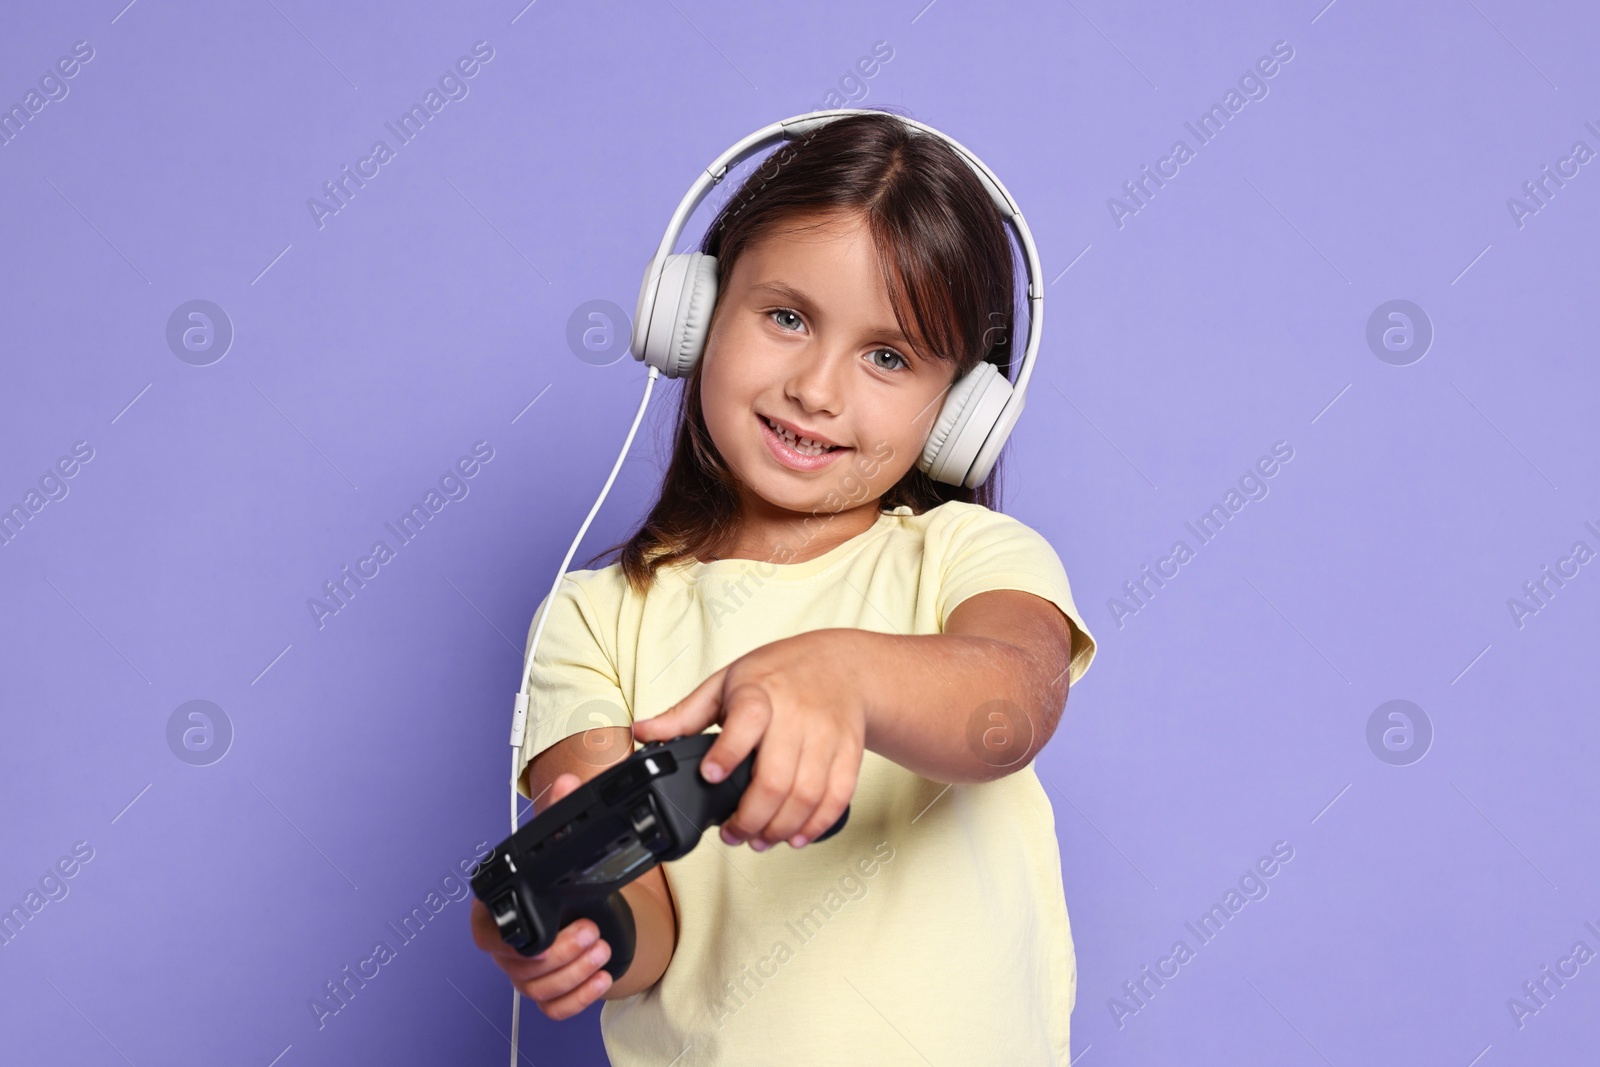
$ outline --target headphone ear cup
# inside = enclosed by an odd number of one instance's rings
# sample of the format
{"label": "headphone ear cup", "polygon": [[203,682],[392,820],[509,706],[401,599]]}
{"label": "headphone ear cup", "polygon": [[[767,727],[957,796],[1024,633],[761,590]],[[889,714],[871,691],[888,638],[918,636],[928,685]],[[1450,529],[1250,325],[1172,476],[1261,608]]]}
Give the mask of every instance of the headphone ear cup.
{"label": "headphone ear cup", "polygon": [[[1013,388],[994,364],[984,360],[952,384],[926,442],[917,466],[935,480],[947,484],[976,488],[985,480],[1011,427],[1007,425],[997,441],[990,440],[1006,412]],[[1014,425],[1016,420],[1014,416],[1005,420]],[[986,462],[979,464],[980,454]]]}
{"label": "headphone ear cup", "polygon": [[688,283],[682,296],[675,324],[678,376],[685,377],[692,373],[704,350],[718,293],[717,262],[715,257],[697,252],[689,254]]}
{"label": "headphone ear cup", "polygon": [[631,347],[634,355],[670,378],[681,378],[691,374],[703,351],[717,295],[717,259],[713,256],[695,252],[672,254],[666,257],[657,285],[652,292],[648,267],[636,308]]}

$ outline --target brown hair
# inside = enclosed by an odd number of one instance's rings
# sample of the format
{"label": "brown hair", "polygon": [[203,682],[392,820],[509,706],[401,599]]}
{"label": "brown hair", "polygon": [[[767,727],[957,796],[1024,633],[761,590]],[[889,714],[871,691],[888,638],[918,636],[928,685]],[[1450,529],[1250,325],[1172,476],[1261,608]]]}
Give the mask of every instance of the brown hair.
{"label": "brown hair", "polygon": [[[716,257],[719,292],[724,292],[740,252],[767,235],[811,217],[839,212],[856,214],[866,222],[883,265],[885,283],[901,331],[925,343],[932,357],[956,363],[956,378],[986,359],[1010,379],[1017,269],[1003,219],[977,175],[944,140],[915,133],[885,108],[870,113],[839,118],[772,152],[719,211],[698,250]],[[701,359],[682,389],[672,454],[658,498],[644,521],[626,541],[610,546],[590,559],[591,564],[618,550],[623,574],[637,593],[648,591],[658,568],[693,559],[717,546],[739,514],[736,481],[707,431],[700,400]],[[976,490],[937,482],[915,465],[878,500],[881,512],[908,505],[916,515],[953,499],[999,509],[1000,461]]]}

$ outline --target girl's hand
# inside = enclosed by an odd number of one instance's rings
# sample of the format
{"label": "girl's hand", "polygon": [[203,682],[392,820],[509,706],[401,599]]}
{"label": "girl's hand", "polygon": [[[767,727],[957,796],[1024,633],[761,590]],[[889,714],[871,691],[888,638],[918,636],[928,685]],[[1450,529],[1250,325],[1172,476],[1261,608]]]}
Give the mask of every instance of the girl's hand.
{"label": "girl's hand", "polygon": [[734,814],[722,826],[722,838],[731,845],[748,839],[758,852],[784,839],[797,849],[824,832],[840,817],[855,791],[866,738],[867,714],[860,672],[871,667],[857,662],[849,628],[812,631],[763,645],[716,672],[661,715],[633,723],[633,736],[643,743],[702,733],[712,724],[721,723],[721,733],[701,762],[701,774],[709,781],[719,781],[759,745],[750,784]]}
{"label": "girl's hand", "polygon": [[[612,952],[591,919],[579,919],[561,929],[549,949],[535,957],[524,957],[502,939],[490,910],[482,901],[473,898],[470,922],[475,943],[490,955],[518,990],[551,1019],[561,1021],[578,1014],[602,996],[612,983],[610,975],[600,969]],[[561,774],[548,790],[551,804],[576,789],[583,781],[575,774]]]}

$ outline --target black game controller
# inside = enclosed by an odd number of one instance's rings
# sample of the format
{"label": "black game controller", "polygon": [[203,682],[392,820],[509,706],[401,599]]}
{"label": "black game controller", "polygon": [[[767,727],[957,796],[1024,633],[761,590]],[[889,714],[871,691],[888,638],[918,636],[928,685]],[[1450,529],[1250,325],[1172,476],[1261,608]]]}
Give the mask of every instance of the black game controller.
{"label": "black game controller", "polygon": [[[504,941],[526,957],[548,949],[561,929],[580,918],[593,919],[612,952],[603,968],[616,980],[626,971],[635,955],[636,931],[632,910],[619,890],[660,863],[677,859],[692,851],[706,828],[732,816],[752,778],[754,750],[721,782],[712,784],[698,773],[701,760],[718,735],[705,733],[646,745],[559,800],[499,844],[470,877],[473,893],[489,907]],[[849,807],[815,842],[827,840],[847,825]]]}

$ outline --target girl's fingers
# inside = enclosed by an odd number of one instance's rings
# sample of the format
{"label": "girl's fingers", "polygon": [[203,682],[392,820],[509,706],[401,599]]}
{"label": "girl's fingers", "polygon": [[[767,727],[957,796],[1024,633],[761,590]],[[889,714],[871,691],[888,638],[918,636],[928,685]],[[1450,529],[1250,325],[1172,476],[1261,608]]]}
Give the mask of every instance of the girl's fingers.
{"label": "girl's fingers", "polygon": [[835,756],[833,748],[813,737],[802,739],[797,758],[795,775],[788,793],[769,822],[758,831],[757,837],[769,844],[775,844],[795,836],[808,821],[825,797],[829,786]]}
{"label": "girl's fingers", "polygon": [[772,818],[791,791],[800,754],[801,738],[799,733],[781,729],[769,729],[772,723],[771,708],[765,693],[756,685],[737,690],[730,699],[726,719],[717,741],[703,760],[702,767],[714,760],[725,772],[736,766],[759,744],[749,783],[733,815],[724,823],[723,840],[733,845],[756,835]]}
{"label": "girl's fingers", "polygon": [[[587,975],[571,971],[574,964],[581,972],[587,955],[605,943],[599,936],[598,928],[592,920],[580,919],[563,928],[553,943],[545,952],[533,957],[523,957],[518,954],[505,968],[509,976],[530,999],[539,999],[565,993]],[[542,995],[538,998],[528,991],[531,987]],[[593,965],[589,965],[587,973],[592,973]]]}
{"label": "girl's fingers", "polygon": [[602,997],[611,984],[609,974],[603,971],[597,971],[595,975],[585,982],[572,992],[560,997],[536,1003],[542,1012],[553,1021],[562,1021],[579,1014]]}
{"label": "girl's fingers", "polygon": [[547,807],[569,794],[582,784],[582,780],[575,773],[567,772],[558,776],[551,785],[544,806]]}
{"label": "girl's fingers", "polygon": [[520,988],[525,983],[540,979],[559,971],[581,957],[600,940],[598,928],[593,921],[579,919],[562,928],[553,942],[544,952],[528,958],[507,947],[508,956],[502,956],[502,968]]}
{"label": "girl's fingers", "polygon": [[610,975],[600,969],[610,956],[609,945],[601,939],[563,967],[549,973],[519,983],[518,988],[528,999],[535,1001],[543,1012],[554,1020],[563,1020],[582,1011],[600,997],[610,984]]}
{"label": "girl's fingers", "polygon": [[718,782],[727,777],[764,739],[772,722],[772,708],[767,694],[758,684],[739,685],[723,695],[722,727],[701,761],[701,774],[707,781]]}
{"label": "girl's fingers", "polygon": [[719,720],[721,708],[721,688],[727,668],[723,668],[707,678],[687,696],[659,715],[633,723],[633,737],[642,742],[659,741],[701,733]]}
{"label": "girl's fingers", "polygon": [[862,759],[862,749],[853,748],[837,754],[830,769],[829,785],[824,799],[802,825],[798,832],[807,842],[814,841],[833,826],[848,805],[855,791]]}
{"label": "girl's fingers", "polygon": [[609,975],[606,971],[597,971],[594,976],[587,980],[576,990],[566,996],[540,1006],[553,1021],[560,1021],[582,1012],[590,1005],[600,1000],[613,983]]}
{"label": "girl's fingers", "polygon": [[[489,954],[515,983],[534,978],[565,964],[580,954],[586,946],[579,943],[579,935],[585,931],[583,920],[578,920],[559,931],[557,937],[543,953],[530,957],[524,956],[503,939],[490,908],[479,899],[473,897],[469,920],[474,940],[478,947]],[[585,926],[598,937],[598,929],[591,920]]]}
{"label": "girl's fingers", "polygon": [[533,799],[534,815],[541,814],[550,807],[583,784],[583,780],[575,774],[568,771],[557,776],[542,792],[535,795]]}

